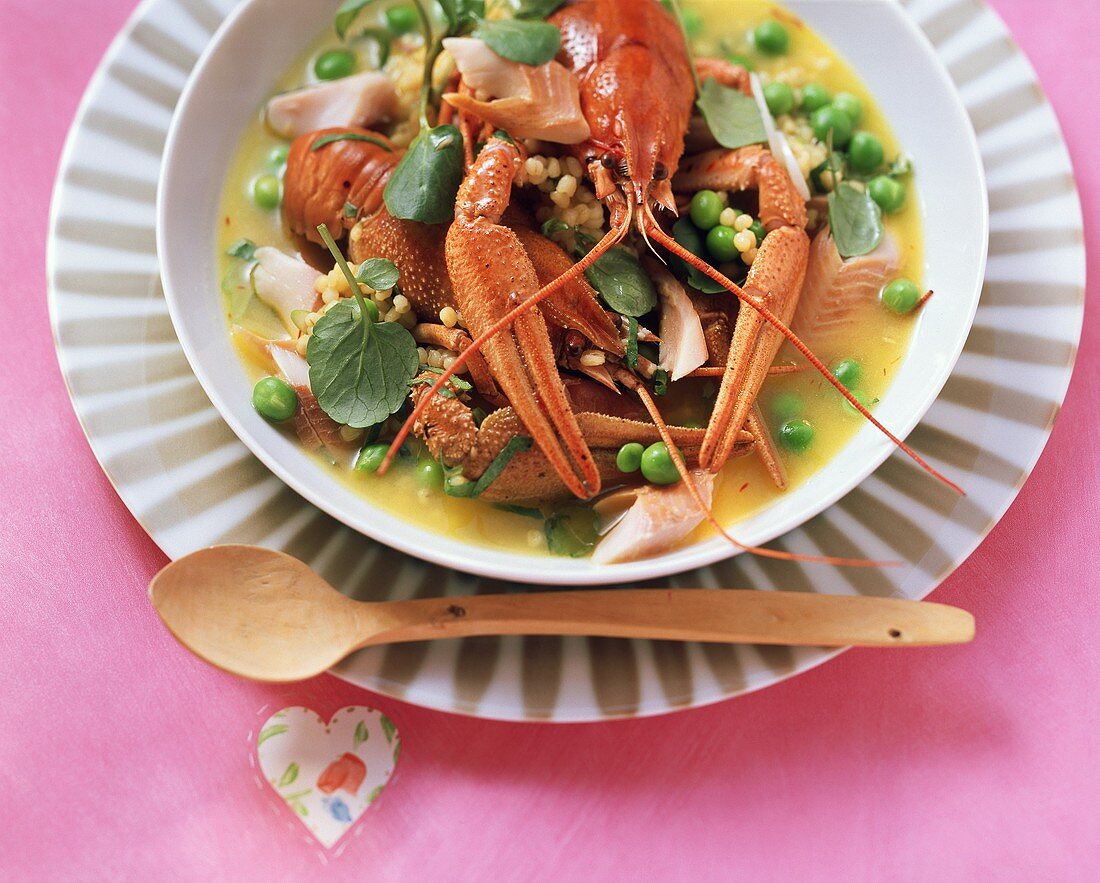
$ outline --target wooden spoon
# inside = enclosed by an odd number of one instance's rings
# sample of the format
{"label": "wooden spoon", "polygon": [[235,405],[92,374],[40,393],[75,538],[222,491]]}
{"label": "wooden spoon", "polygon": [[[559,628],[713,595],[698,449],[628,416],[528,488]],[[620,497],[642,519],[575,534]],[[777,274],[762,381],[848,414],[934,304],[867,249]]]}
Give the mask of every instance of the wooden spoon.
{"label": "wooden spoon", "polygon": [[201,550],[167,565],[150,583],[150,596],[162,620],[177,639],[200,658],[228,672],[256,680],[276,682],[303,680],[325,671],[356,650],[371,645],[483,635],[577,635],[715,642],[826,646],[913,646],[970,642],[975,632],[972,614],[946,605],[894,599],[766,591],[688,589],[582,590],[363,603],[344,596],[303,563],[283,553],[257,547],[230,545]]}

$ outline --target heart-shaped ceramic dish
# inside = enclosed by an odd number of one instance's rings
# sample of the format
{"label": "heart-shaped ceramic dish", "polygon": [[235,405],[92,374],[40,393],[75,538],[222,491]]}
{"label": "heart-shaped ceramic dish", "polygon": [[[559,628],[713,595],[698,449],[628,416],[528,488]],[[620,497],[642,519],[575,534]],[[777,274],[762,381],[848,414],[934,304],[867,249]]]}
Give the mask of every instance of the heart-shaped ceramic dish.
{"label": "heart-shaped ceramic dish", "polygon": [[[275,474],[311,502],[356,530],[406,552],[445,566],[502,579],[559,584],[612,583],[651,579],[702,566],[729,556],[731,547],[718,537],[635,563],[599,566],[587,560],[537,557],[485,548],[412,525],[363,499],[303,452],[291,438],[267,424],[248,404],[249,381],[227,334],[217,285],[214,240],[222,181],[246,124],[269,95],[272,84],[328,21],[328,10],[291,0],[246,0],[224,23],[195,68],[178,105],[167,140],[158,196],[157,239],[164,290],[178,337],[203,388],[234,432]],[[967,338],[981,290],[988,237],[988,210],[983,170],[974,134],[962,104],[930,44],[896,3],[855,0],[797,0],[786,4],[833,45],[867,83],[918,168],[925,241],[925,281],[940,294],[920,312],[909,350],[892,384],[876,408],[876,416],[903,438],[915,427],[946,382]],[[737,538],[752,545],[763,544],[808,520],[855,487],[889,455],[893,446],[871,426],[865,426],[825,468],[764,510],[737,525]]]}

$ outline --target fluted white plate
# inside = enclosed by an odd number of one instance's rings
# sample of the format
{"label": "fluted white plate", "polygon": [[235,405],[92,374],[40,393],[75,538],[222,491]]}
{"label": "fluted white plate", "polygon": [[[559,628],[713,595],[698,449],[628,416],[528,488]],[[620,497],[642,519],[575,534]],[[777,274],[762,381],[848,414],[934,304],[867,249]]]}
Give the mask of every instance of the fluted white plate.
{"label": "fluted white plate", "polygon": [[[233,0],[145,0],[113,44],[84,97],[63,155],[54,198],[48,254],[49,296],[58,355],[78,416],[105,471],[136,518],[171,558],[217,542],[259,543],[300,557],[349,594],[367,600],[524,589],[435,568],[366,539],[304,502],[263,467],[225,425],[200,388],[175,337],[160,287],[154,241],[154,206],[164,140],[173,108],[195,61],[231,7]],[[940,398],[908,440],[966,486],[969,495],[959,499],[900,456],[893,456],[855,491],[775,544],[790,551],[904,560],[907,566],[888,571],[843,569],[741,557],[669,579],[670,585],[782,589],[922,598],[967,557],[1012,502],[1044,446],[1069,382],[1083,318],[1085,262],[1081,214],[1073,174],[1057,122],[1029,65],[994,12],[977,0],[913,0],[906,6],[948,67],[974,123],[988,178],[992,229],[986,283],[968,344]],[[832,657],[834,651],[594,639],[536,637],[472,639],[366,650],[344,663],[335,673],[367,688],[423,705],[493,718],[563,721],[646,715],[712,702],[774,683]]]}

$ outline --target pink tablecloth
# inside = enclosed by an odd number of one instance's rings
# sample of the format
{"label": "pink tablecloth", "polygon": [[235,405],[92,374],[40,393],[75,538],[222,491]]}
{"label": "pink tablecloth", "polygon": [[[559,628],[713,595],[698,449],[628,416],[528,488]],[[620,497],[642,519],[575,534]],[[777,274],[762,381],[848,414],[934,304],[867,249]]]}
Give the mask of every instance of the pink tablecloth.
{"label": "pink tablecloth", "polygon": [[[0,5],[0,266],[4,267],[0,447],[5,475],[0,544],[0,874],[8,879],[172,878],[285,879],[321,873],[359,880],[681,878],[802,879],[1097,879],[1100,874],[1100,690],[1100,531],[1100,304],[1093,293],[1076,377],[1049,448],[1016,504],[976,554],[935,595],[974,610],[981,628],[973,647],[914,652],[853,652],[798,679],[735,701],[655,720],[565,727],[507,725],[463,719],[376,698],[327,676],[290,690],[240,682],[198,663],[173,643],[147,604],[144,585],[165,559],[125,510],[96,464],[71,410],[54,357],[45,306],[44,245],[49,195],[62,141],[83,88],[107,44],[131,11],[134,0],[1,0]],[[391,714],[405,735],[398,775],[342,854],[328,859],[289,829],[252,776],[248,735],[268,710],[300,700],[325,714],[346,703],[373,704]],[[1099,31],[1094,0],[1062,0],[1037,17],[1035,0],[993,0],[1036,65],[1066,128],[1090,221],[1100,202],[1100,119],[1091,101],[1100,78]]]}

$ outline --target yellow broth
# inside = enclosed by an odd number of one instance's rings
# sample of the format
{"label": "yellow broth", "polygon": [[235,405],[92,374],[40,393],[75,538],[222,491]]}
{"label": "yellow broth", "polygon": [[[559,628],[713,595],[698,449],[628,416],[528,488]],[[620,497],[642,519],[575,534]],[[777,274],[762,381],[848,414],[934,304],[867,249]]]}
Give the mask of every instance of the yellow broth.
{"label": "yellow broth", "polygon": [[[883,143],[888,161],[901,152],[888,123],[869,91],[852,69],[823,39],[778,4],[757,0],[685,0],[684,7],[699,13],[705,26],[692,48],[697,55],[718,55],[724,50],[749,56],[760,73],[773,75],[785,70],[795,86],[816,81],[833,93],[848,91],[861,98],[865,114],[858,128],[872,131]],[[540,520],[502,510],[482,501],[451,498],[439,490],[422,489],[414,476],[415,456],[401,460],[386,476],[364,475],[317,460],[370,502],[411,523],[465,541],[497,549],[532,554],[548,554]],[[272,150],[287,143],[270,133],[259,115],[248,126],[225,180],[216,246],[223,275],[235,265],[225,250],[240,237],[295,253],[296,245],[283,230],[278,212],[259,209],[249,197],[255,177],[277,171],[268,158]],[[864,420],[845,406],[841,396],[815,371],[769,378],[760,399],[771,430],[776,431],[779,422],[770,415],[770,403],[783,392],[799,393],[805,403],[804,417],[815,429],[813,445],[800,455],[780,450],[793,488],[826,465],[852,438]],[[842,358],[856,358],[863,368],[859,388],[873,401],[883,395],[905,353],[912,327],[912,318],[898,316],[871,302],[861,314],[857,333],[842,345],[818,350],[817,355],[828,364]],[[714,513],[723,525],[734,525],[780,497],[756,455],[729,462],[717,479]],[[917,194],[910,183],[906,207],[886,219],[887,228],[897,244],[901,260],[900,274],[920,283],[922,272],[922,235]],[[748,36],[752,28],[771,16],[785,23],[790,35],[790,52],[775,59],[752,51]],[[313,82],[310,66],[319,53],[339,45],[330,31],[307,50],[272,88],[272,94]],[[286,337],[286,332],[267,308],[253,299],[239,323],[263,336]],[[662,406],[670,420],[700,419],[675,388]],[[240,353],[254,380],[269,373],[271,367],[253,359],[243,348]],[[712,536],[712,528],[703,524],[687,539],[689,543]],[[694,399],[701,388],[717,389],[718,380],[691,381]],[[776,364],[795,363],[794,352],[782,349]],[[395,75],[398,57],[386,68]],[[242,407],[249,393],[242,389]]]}

